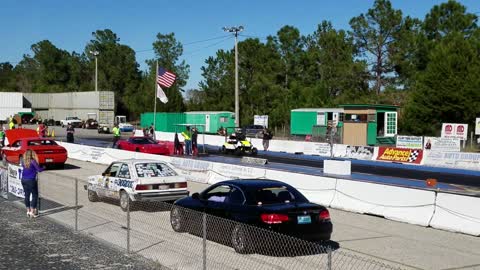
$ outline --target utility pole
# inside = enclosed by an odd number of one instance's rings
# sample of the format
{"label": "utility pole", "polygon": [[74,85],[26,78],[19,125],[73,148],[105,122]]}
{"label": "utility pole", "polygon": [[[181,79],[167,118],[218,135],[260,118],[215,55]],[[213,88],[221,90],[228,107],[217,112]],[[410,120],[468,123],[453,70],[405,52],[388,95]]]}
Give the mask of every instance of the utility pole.
{"label": "utility pole", "polygon": [[97,51],[90,51],[90,53],[94,55],[95,59],[95,90],[97,93],[98,89],[98,64],[97,57],[99,54],[99,52]]}
{"label": "utility pole", "polygon": [[226,32],[234,33],[235,39],[235,125],[236,127],[240,127],[239,103],[239,90],[238,69],[238,33],[243,31],[245,27],[241,26],[235,27],[237,26],[233,27],[223,27],[222,29]]}

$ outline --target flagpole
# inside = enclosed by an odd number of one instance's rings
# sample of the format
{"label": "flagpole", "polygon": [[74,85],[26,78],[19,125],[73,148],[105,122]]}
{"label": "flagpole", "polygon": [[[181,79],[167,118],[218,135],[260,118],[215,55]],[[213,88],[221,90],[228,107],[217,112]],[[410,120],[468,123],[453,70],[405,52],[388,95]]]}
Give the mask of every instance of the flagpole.
{"label": "flagpole", "polygon": [[157,94],[157,87],[158,69],[158,59],[156,62],[156,66],[154,82],[154,119],[153,123],[154,133],[155,135],[156,127],[156,112]]}

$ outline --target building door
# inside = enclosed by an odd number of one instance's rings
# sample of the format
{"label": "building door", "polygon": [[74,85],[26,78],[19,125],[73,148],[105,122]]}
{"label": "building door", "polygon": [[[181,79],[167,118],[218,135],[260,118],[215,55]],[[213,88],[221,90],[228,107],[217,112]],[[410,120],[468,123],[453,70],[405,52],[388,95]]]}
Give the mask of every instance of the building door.
{"label": "building door", "polygon": [[210,116],[211,115],[207,114],[205,116],[205,132],[208,133],[210,132]]}
{"label": "building door", "polygon": [[387,137],[392,137],[396,135],[397,133],[397,112],[385,112],[385,121],[384,126],[385,124],[384,131],[385,131],[384,136]]}

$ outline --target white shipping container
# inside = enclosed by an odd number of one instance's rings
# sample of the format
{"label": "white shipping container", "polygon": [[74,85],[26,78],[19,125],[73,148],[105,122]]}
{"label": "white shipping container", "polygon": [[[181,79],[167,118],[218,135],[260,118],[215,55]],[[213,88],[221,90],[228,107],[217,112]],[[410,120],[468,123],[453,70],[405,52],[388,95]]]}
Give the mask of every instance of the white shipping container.
{"label": "white shipping container", "polygon": [[12,116],[19,113],[20,112],[31,112],[31,109],[29,108],[0,108],[0,120],[2,121],[6,121]]}
{"label": "white shipping container", "polygon": [[50,108],[59,109],[72,109],[72,92],[68,92],[66,93],[51,93],[50,96]]}
{"label": "white shipping container", "polygon": [[115,105],[114,92],[112,91],[100,91],[99,98],[99,109],[102,110],[113,110],[115,109]]}
{"label": "white shipping container", "polygon": [[51,96],[49,93],[24,93],[24,96],[28,103],[31,105],[26,107],[30,107],[34,109],[48,109],[49,107],[50,100]]}
{"label": "white shipping container", "polygon": [[99,92],[73,92],[72,95],[72,109],[99,109]]}
{"label": "white shipping container", "polygon": [[104,125],[108,125],[109,127],[113,127],[114,123],[114,111],[112,110],[109,110],[105,111],[99,111],[99,116],[98,120],[99,124]]}
{"label": "white shipping container", "polygon": [[19,92],[0,92],[0,108],[23,108],[23,94]]}

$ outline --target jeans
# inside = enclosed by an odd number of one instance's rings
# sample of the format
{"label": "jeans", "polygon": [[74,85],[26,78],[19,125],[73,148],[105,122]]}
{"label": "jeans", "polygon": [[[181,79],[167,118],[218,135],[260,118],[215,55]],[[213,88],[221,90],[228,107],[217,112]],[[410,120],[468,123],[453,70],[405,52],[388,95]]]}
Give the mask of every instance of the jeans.
{"label": "jeans", "polygon": [[185,149],[186,147],[185,151],[186,153],[184,154],[188,155],[191,155],[192,151],[192,145],[191,140],[185,140]]}
{"label": "jeans", "polygon": [[[37,208],[38,196],[38,185],[36,180],[22,180],[22,185],[24,190],[25,198],[25,206],[28,208]],[[32,195],[32,199],[30,202],[30,195]]]}

